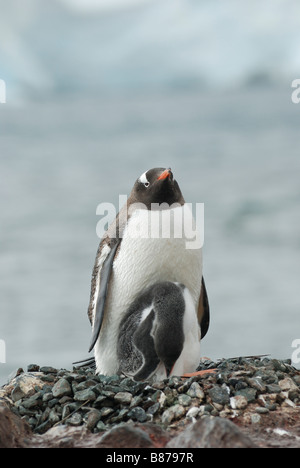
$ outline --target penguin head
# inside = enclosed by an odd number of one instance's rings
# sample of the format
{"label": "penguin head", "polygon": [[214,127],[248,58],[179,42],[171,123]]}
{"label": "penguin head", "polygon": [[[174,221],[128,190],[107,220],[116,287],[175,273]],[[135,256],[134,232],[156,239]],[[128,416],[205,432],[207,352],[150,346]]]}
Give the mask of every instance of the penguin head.
{"label": "penguin head", "polygon": [[132,190],[130,198],[136,202],[142,203],[146,205],[148,209],[151,209],[151,204],[154,203],[159,204],[166,203],[171,206],[174,203],[184,204],[184,199],[178,184],[173,175],[171,168],[153,168],[143,173],[136,181]]}

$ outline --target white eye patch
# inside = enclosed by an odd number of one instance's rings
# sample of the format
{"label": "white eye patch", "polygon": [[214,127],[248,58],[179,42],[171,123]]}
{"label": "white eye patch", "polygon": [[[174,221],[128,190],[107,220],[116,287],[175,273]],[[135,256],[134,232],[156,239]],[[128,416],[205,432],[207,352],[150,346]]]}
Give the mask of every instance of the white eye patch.
{"label": "white eye patch", "polygon": [[149,183],[149,182],[146,176],[146,172],[148,171],[145,172],[140,176],[139,181],[140,182],[144,184],[145,186],[145,183],[148,187]]}

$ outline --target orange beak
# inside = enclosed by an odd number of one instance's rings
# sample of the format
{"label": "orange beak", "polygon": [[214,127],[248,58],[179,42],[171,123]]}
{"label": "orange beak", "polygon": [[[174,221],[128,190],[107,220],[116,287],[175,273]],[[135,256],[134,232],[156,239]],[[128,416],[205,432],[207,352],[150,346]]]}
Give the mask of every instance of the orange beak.
{"label": "orange beak", "polygon": [[170,177],[171,173],[171,169],[169,168],[165,170],[164,170],[161,175],[156,179],[159,180],[163,180],[169,177]]}

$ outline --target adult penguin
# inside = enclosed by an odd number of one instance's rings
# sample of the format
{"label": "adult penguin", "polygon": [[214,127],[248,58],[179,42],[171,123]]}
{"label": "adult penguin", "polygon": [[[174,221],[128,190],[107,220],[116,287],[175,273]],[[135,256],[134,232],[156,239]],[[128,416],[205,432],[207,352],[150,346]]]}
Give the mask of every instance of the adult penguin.
{"label": "adult penguin", "polygon": [[92,277],[90,301],[88,314],[92,327],[92,337],[89,350],[94,349],[97,373],[108,375],[116,374],[120,368],[117,350],[120,323],[135,300],[152,285],[162,282],[173,282],[182,284],[189,291],[199,326],[199,340],[205,336],[209,325],[209,307],[205,285],[202,274],[202,246],[191,246],[191,232],[186,226],[196,225],[189,206],[185,202],[178,184],[170,168],[154,168],[143,173],[136,181],[127,201],[105,233],[98,248]]}

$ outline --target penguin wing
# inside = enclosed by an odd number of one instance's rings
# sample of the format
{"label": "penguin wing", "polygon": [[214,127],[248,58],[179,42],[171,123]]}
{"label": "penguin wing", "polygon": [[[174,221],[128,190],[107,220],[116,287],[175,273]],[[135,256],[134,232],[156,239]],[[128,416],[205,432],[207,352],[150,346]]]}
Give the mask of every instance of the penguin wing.
{"label": "penguin wing", "polygon": [[98,249],[93,270],[91,282],[91,289],[90,300],[87,314],[91,325],[93,325],[95,308],[97,300],[99,287],[100,283],[100,275],[101,269],[106,258],[110,251],[109,239],[103,238],[100,243]]}
{"label": "penguin wing", "polygon": [[198,320],[201,330],[201,339],[203,339],[205,335],[206,335],[209,328],[210,318],[210,311],[209,306],[208,297],[204,280],[202,276],[201,290],[198,307],[197,316],[198,316]]}
{"label": "penguin wing", "polygon": [[89,351],[93,349],[99,335],[104,315],[106,298],[112,270],[114,259],[119,247],[126,224],[128,216],[127,205],[125,204],[120,211],[115,219],[110,225],[108,229],[105,233],[100,243],[97,253],[92,276],[90,301],[88,309],[88,317],[93,327],[93,331]]}
{"label": "penguin wing", "polygon": [[92,336],[90,344],[89,352],[93,349],[98,338],[101,328],[103,320],[106,300],[110,278],[111,276],[112,268],[115,255],[121,241],[117,239],[110,239],[106,237],[100,243],[93,272],[92,280],[90,304],[88,310],[88,315],[93,328]]}

